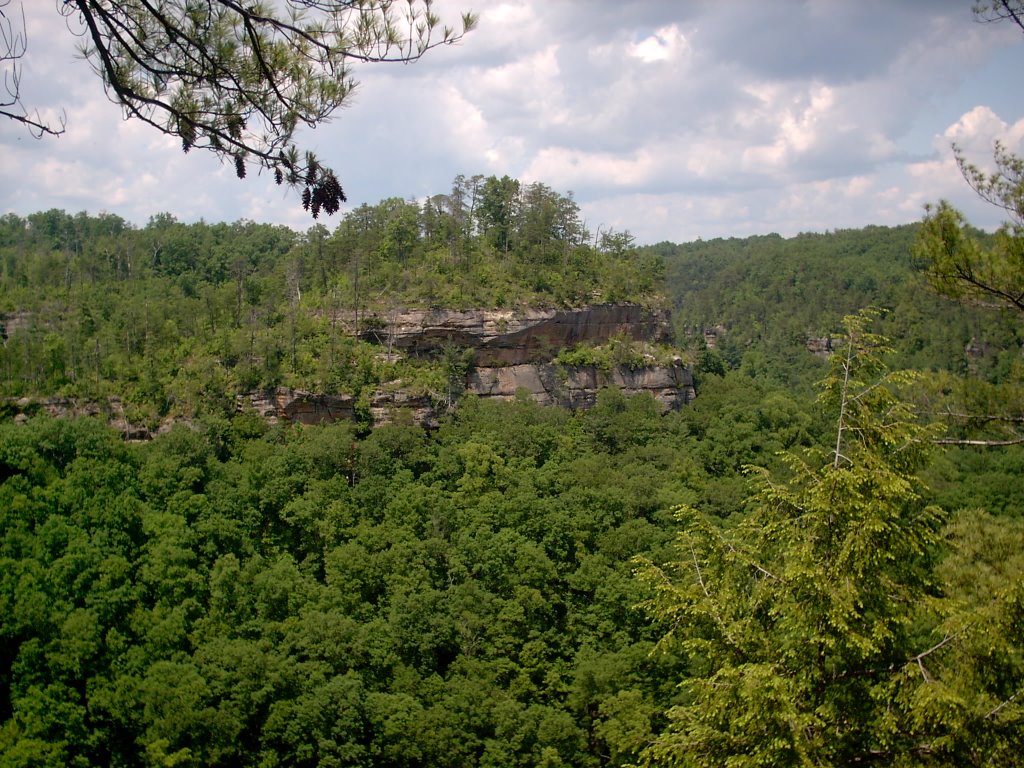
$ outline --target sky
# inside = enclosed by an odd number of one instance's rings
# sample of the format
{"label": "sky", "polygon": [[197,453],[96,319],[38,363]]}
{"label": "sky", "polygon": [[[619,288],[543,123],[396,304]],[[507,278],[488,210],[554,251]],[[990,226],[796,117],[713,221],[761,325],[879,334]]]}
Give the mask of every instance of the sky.
{"label": "sky", "polygon": [[[977,165],[990,164],[995,139],[1024,155],[1024,34],[1014,25],[978,23],[965,0],[440,0],[434,5],[444,20],[455,22],[461,10],[477,11],[480,25],[456,46],[435,49],[414,65],[379,64],[357,67],[355,98],[328,123],[296,137],[336,171],[349,199],[341,214],[320,221],[332,229],[355,206],[392,197],[415,199],[449,191],[455,175],[505,175],[572,193],[590,230],[629,230],[640,243],[811,232],[918,221],[927,203],[947,198],[977,225],[991,230],[1001,222],[1000,211],[979,201],[960,176],[950,146],[955,141]],[[45,117],[66,114],[66,134],[37,140],[15,121],[0,121],[0,212],[28,213],[49,209],[113,213],[141,226],[155,213],[168,212],[183,221],[259,220],[305,230],[313,223],[293,192],[287,192],[266,173],[240,181],[208,151],[183,154],[178,141],[142,124],[122,120],[120,109],[108,101],[53,0],[23,0],[28,49],[21,63],[21,101]]]}

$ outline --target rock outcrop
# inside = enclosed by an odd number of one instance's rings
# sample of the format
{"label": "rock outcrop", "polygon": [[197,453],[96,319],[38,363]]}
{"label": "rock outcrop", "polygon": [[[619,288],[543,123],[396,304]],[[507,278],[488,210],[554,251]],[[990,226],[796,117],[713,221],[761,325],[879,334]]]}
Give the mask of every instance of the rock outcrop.
{"label": "rock outcrop", "polygon": [[468,378],[467,391],[480,397],[508,400],[514,398],[520,390],[525,392],[536,401],[545,405],[556,405],[572,409],[589,408],[595,404],[599,390],[604,387],[618,388],[628,395],[649,394],[661,405],[663,412],[676,409],[694,399],[695,395],[691,373],[678,362],[670,366],[654,366],[637,369],[618,367],[606,371],[593,366],[560,366],[552,364],[528,364],[500,367],[485,367],[475,369]]}
{"label": "rock outcrop", "polygon": [[834,350],[837,342],[829,336],[825,337],[813,337],[805,339],[805,348],[811,353],[819,358],[827,359]]}
{"label": "rock outcrop", "polygon": [[280,420],[310,425],[331,423],[341,420],[352,420],[355,413],[354,400],[353,396],[342,394],[319,394],[282,387],[276,389],[251,392],[236,397],[236,410],[241,412],[250,409],[271,423],[276,423]]}
{"label": "rock outcrop", "polygon": [[370,400],[369,413],[374,427],[393,422],[399,414],[404,414],[414,422],[429,428],[436,428],[439,424],[439,413],[430,396],[426,394],[415,394],[404,391],[398,386],[392,386],[374,392]]}
{"label": "rock outcrop", "polygon": [[[236,412],[243,412],[250,409],[272,424],[280,421],[312,425],[333,423],[342,420],[354,420],[356,416],[356,400],[351,395],[339,394],[320,394],[283,387],[251,392],[236,396]],[[392,422],[398,412],[407,412],[413,421],[429,427],[437,427],[438,414],[429,396],[425,394],[418,395],[402,390],[399,383],[393,382],[383,388],[374,392],[369,399],[368,414],[373,427]]]}
{"label": "rock outcrop", "polygon": [[[531,363],[507,366],[477,367],[466,377],[466,393],[485,398],[511,400],[523,391],[538,403],[576,409],[593,407],[601,387],[616,387],[628,395],[648,393],[660,404],[664,412],[680,408],[695,397],[691,373],[678,361],[670,366],[653,366],[637,369],[621,367],[606,371],[593,366],[563,366],[551,363]],[[251,392],[236,397],[236,408],[240,412],[250,409],[273,424],[281,421],[311,425],[356,419],[356,399],[349,395],[328,395],[281,387],[272,390]],[[404,412],[415,422],[432,428],[438,424],[438,411],[429,395],[410,393],[402,389],[400,382],[391,382],[370,395],[367,415],[374,427],[393,421],[397,413]]]}
{"label": "rock outcrop", "polygon": [[44,414],[54,418],[102,417],[111,428],[121,433],[126,441],[135,442],[150,440],[156,435],[170,430],[175,422],[170,418],[151,424],[134,423],[127,418],[123,404],[118,397],[109,397],[101,401],[84,400],[73,398],[59,397],[33,398],[24,397],[20,398],[3,398],[0,404],[5,410],[14,413],[13,421],[21,422],[34,415]]}
{"label": "rock outcrop", "polygon": [[0,313],[0,342],[6,344],[10,337],[17,332],[22,332],[30,328],[32,323],[32,313],[27,311],[15,311],[8,313]]}
{"label": "rock outcrop", "polygon": [[[487,367],[549,362],[559,351],[585,342],[596,345],[604,344],[614,336],[624,336],[637,341],[664,342],[670,338],[668,315],[636,305],[598,305],[571,310],[542,309],[510,310],[463,310],[423,309],[371,314],[362,319],[360,335],[363,339],[411,356],[435,356],[448,345],[475,350],[475,365]],[[354,323],[351,316],[338,317],[346,325]]]}

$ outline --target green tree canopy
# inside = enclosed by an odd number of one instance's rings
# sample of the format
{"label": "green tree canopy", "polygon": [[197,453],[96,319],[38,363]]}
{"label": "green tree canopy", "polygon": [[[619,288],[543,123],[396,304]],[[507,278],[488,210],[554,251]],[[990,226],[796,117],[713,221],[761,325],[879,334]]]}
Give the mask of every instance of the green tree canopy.
{"label": "green tree canopy", "polygon": [[[950,299],[1019,317],[1024,313],[1024,158],[1012,153],[997,140],[994,150],[994,170],[987,171],[969,162],[959,148],[954,147],[958,164],[967,182],[983,200],[1003,210],[1008,219],[990,238],[971,228],[964,216],[945,201],[926,208],[926,215],[914,245],[914,255],[927,266],[929,282],[936,292]],[[1024,399],[1020,396],[1024,383],[1024,369],[1018,357],[1009,363],[1007,374],[997,388],[960,385],[952,389],[952,397],[938,397],[950,420],[973,432],[981,431],[981,438],[973,434],[948,438],[947,442],[986,446],[1024,444]]]}
{"label": "green tree canopy", "polygon": [[994,308],[1005,308],[1024,313],[1024,159],[1008,151],[1004,145],[996,141],[994,153],[994,170],[989,173],[969,162],[959,149],[955,149],[958,163],[968,183],[983,200],[1005,211],[1009,219],[996,233],[990,245],[983,244],[968,225],[964,216],[945,201],[929,208],[915,246],[916,255],[928,263],[931,284],[941,294],[954,299],[967,301]]}
{"label": "green tree canopy", "polygon": [[[668,727],[647,752],[648,764],[757,766],[882,764],[889,765],[1003,765],[1016,748],[1021,711],[1015,700],[1022,681],[1020,665],[1011,663],[985,681],[961,673],[981,629],[943,609],[931,611],[938,599],[931,561],[937,548],[942,512],[928,504],[917,472],[925,465],[931,429],[920,425],[892,387],[906,381],[906,375],[888,372],[882,362],[883,340],[866,331],[867,315],[848,318],[844,349],[832,357],[831,371],[823,383],[820,403],[836,419],[832,449],[788,456],[788,477],[760,473],[754,510],[730,531],[686,506],[677,510],[684,527],[675,546],[678,559],[664,568],[642,560],[639,573],[652,595],[647,608],[669,629],[661,644],[684,654],[691,674],[682,680],[679,704],[668,711]],[[1015,658],[1015,640],[993,639],[995,656]],[[1019,598],[1009,585],[1003,605],[1015,616]]]}

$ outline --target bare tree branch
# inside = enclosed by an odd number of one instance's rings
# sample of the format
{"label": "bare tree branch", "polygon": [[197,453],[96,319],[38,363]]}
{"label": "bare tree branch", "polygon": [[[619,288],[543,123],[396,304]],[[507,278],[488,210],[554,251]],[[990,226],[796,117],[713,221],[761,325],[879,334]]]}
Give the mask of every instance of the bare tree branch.
{"label": "bare tree branch", "polygon": [[1018,445],[1024,444],[1024,437],[1021,438],[1002,440],[962,439],[958,438],[941,438],[931,441],[935,444],[944,445],[957,445],[987,447],[1000,447]]}
{"label": "bare tree branch", "polygon": [[23,7],[19,5],[20,15],[20,25],[16,25],[8,14],[8,9],[12,0],[0,0],[0,68],[3,72],[3,82],[4,94],[0,96],[0,115],[25,125],[33,137],[40,138],[44,135],[58,136],[65,132],[66,116],[62,113],[58,120],[58,127],[43,119],[37,110],[30,114],[24,107],[21,101],[21,61],[27,50],[27,38]]}
{"label": "bare tree branch", "polygon": [[1024,4],[1018,0],[991,0],[987,2],[977,2],[973,9],[976,19],[981,22],[998,22],[1008,20],[1014,23],[1024,31]]}

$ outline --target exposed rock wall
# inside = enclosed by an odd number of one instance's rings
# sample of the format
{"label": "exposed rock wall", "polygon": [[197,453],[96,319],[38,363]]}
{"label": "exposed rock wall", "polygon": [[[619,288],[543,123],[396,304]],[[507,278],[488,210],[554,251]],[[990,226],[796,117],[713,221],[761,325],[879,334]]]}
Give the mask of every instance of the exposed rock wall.
{"label": "exposed rock wall", "polygon": [[[356,415],[356,400],[349,394],[321,394],[281,387],[275,389],[250,392],[236,397],[236,411],[241,412],[250,409],[271,423],[282,421],[311,425],[332,423],[342,420],[354,420]],[[429,396],[411,394],[393,383],[388,388],[375,391],[369,401],[369,413],[373,426],[391,422],[399,411],[407,411],[415,422],[432,427],[437,425],[437,413]]]}
{"label": "exposed rock wall", "polygon": [[[670,336],[668,315],[635,305],[597,305],[573,310],[540,309],[512,310],[463,310],[420,309],[371,314],[361,321],[361,338],[412,356],[434,356],[447,345],[475,349],[475,365],[488,367],[550,361],[559,351],[581,343],[602,344],[618,334],[632,339],[659,342],[667,341]],[[347,325],[353,323],[353,317],[339,317]]]}
{"label": "exposed rock wall", "polygon": [[[400,355],[435,356],[448,345],[475,350],[475,366],[465,381],[466,392],[485,398],[512,399],[522,390],[539,403],[576,409],[594,406],[600,388],[615,387],[630,395],[650,393],[666,411],[678,408],[695,398],[691,373],[678,361],[672,365],[603,370],[594,366],[563,366],[550,362],[559,351],[586,342],[599,346],[618,334],[636,340],[661,342],[670,339],[668,316],[634,305],[601,305],[577,310],[532,309],[517,311],[487,310],[405,310],[363,318],[367,325],[361,335]],[[410,392],[398,381],[381,385],[359,409],[353,395],[341,393],[317,393],[281,387],[237,395],[236,410],[252,410],[272,423],[280,421],[313,425],[369,417],[373,425],[388,423],[400,413],[425,426],[437,426],[438,411],[429,395]],[[20,417],[41,411],[57,416],[91,415],[104,417],[129,440],[143,440],[171,427],[173,419],[165,419],[158,427],[129,424],[118,399],[95,403],[53,398],[7,402]]]}
{"label": "exposed rock wall", "polygon": [[817,338],[807,338],[805,342],[805,348],[815,356],[827,359],[834,350],[836,345],[836,341],[830,337],[821,337]]}
{"label": "exposed rock wall", "polygon": [[169,431],[175,422],[172,418],[164,419],[158,424],[137,424],[128,420],[121,400],[116,397],[109,397],[101,401],[82,400],[73,398],[60,397],[34,398],[25,397],[21,398],[3,398],[0,402],[4,409],[14,412],[14,422],[21,422],[34,415],[44,414],[56,418],[102,417],[110,427],[121,433],[126,441],[143,441],[151,439],[157,434]]}
{"label": "exposed rock wall", "polygon": [[341,420],[351,420],[355,414],[354,400],[350,395],[340,394],[319,394],[282,387],[276,389],[251,392],[236,397],[236,410],[243,411],[250,408],[273,424],[280,420],[310,425],[331,423]]}
{"label": "exposed rock wall", "polygon": [[592,407],[596,401],[598,391],[604,387],[616,387],[628,395],[651,394],[666,412],[678,408],[694,399],[695,395],[691,373],[680,364],[632,369],[621,366],[608,371],[591,366],[564,367],[551,364],[525,364],[513,366],[476,368],[470,375],[467,384],[467,391],[481,397],[504,399],[513,399],[520,390],[527,392],[535,401],[545,405],[556,405],[573,409]]}
{"label": "exposed rock wall", "polygon": [[8,313],[0,313],[0,341],[5,344],[11,336],[17,332],[22,332],[29,329],[32,324],[32,313],[27,311],[15,311]]}

